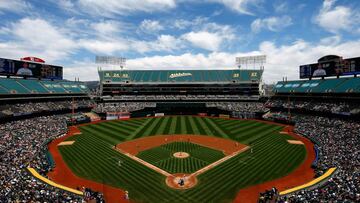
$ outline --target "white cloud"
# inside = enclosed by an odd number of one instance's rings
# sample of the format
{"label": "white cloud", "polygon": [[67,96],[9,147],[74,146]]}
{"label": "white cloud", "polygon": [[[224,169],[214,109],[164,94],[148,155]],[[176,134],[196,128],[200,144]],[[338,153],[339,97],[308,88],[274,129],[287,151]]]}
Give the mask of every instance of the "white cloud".
{"label": "white cloud", "polygon": [[181,19],[177,19],[173,22],[171,22],[173,27],[174,27],[181,30],[191,27],[196,27],[200,26],[204,24],[208,21],[208,18],[199,16],[194,19],[190,20]]}
{"label": "white cloud", "polygon": [[283,13],[288,11],[289,7],[288,9],[288,3],[284,1],[285,2],[280,2],[278,1],[273,4],[273,5],[275,12],[279,13]]}
{"label": "white cloud", "polygon": [[70,0],[55,0],[55,1],[58,5],[61,8],[67,11],[72,12],[76,12],[75,6],[74,2],[73,2]]}
{"label": "white cloud", "polygon": [[129,48],[128,43],[127,41],[123,41],[119,39],[116,40],[112,39],[107,40],[107,39],[81,39],[76,43],[78,43],[80,47],[86,49],[91,52],[94,53],[109,54],[113,54],[114,52],[121,51],[127,51]]}
{"label": "white cloud", "polygon": [[173,36],[169,35],[161,35],[154,41],[143,41],[135,40],[131,41],[130,48],[131,49],[138,52],[142,53],[156,51],[166,51],[171,52],[174,50],[183,48],[182,41],[181,39],[178,39]]}
{"label": "white cloud", "polygon": [[287,16],[283,16],[281,17],[272,17],[261,19],[259,18],[253,21],[251,25],[251,30],[256,33],[261,31],[263,29],[267,29],[271,31],[276,32],[281,30],[291,25],[292,25],[292,21],[291,17]]}
{"label": "white cloud", "polygon": [[36,56],[52,61],[61,60],[65,57],[69,56],[77,47],[76,43],[64,33],[61,29],[42,19],[23,18],[17,22],[13,23],[7,28],[11,34],[12,39],[2,43],[0,47],[0,55],[4,57],[19,58],[27,55]]}
{"label": "white cloud", "polygon": [[72,80],[76,77],[77,79],[79,76],[80,81],[90,81],[99,80],[97,69],[98,65],[94,63],[93,59],[86,59],[82,61],[74,61],[69,65],[65,65],[63,71],[64,75],[64,79]]}
{"label": "white cloud", "polygon": [[315,17],[315,23],[316,23],[323,28],[328,31],[333,33],[337,33],[341,31],[351,31],[354,25],[354,23],[356,23],[360,20],[359,15],[359,13],[357,13],[350,8],[349,7],[341,6],[333,6],[336,2],[336,0],[324,0],[322,7],[320,10],[319,14]]}
{"label": "white cloud", "polygon": [[175,0],[78,0],[77,4],[83,12],[93,15],[105,16],[120,15],[127,15],[136,12],[148,12],[163,11],[167,11],[176,7],[176,3]]}
{"label": "white cloud", "polygon": [[180,39],[175,38],[174,36],[168,35],[160,35],[156,40],[152,41],[146,41],[131,39],[114,38],[104,39],[81,39],[78,41],[79,47],[86,49],[91,52],[99,54],[106,54],[111,55],[117,52],[130,51],[141,53],[151,52],[158,51],[166,51],[170,52],[176,49],[182,48],[182,44]]}
{"label": "white cloud", "polygon": [[160,23],[159,21],[146,19],[142,21],[139,27],[143,32],[154,33],[155,31],[155,33],[164,29],[164,28]]}
{"label": "white cloud", "polygon": [[320,44],[325,45],[336,45],[340,43],[341,41],[341,36],[335,35],[336,36],[332,36],[324,38],[320,40]]}
{"label": "white cloud", "polygon": [[125,26],[122,26],[123,24],[117,21],[109,20],[106,21],[104,21],[93,23],[90,25],[94,30],[97,36],[104,38],[114,36],[121,32],[123,28],[125,31]]}
{"label": "white cloud", "polygon": [[23,0],[0,0],[0,13],[1,15],[2,11],[9,11],[17,13],[20,12],[24,12],[29,9],[31,9],[31,4]]}
{"label": "white cloud", "polygon": [[261,0],[208,0],[206,1],[221,3],[225,6],[231,10],[232,10],[241,14],[251,15],[255,15],[254,14],[250,9],[254,7],[258,7],[258,5],[263,1]]}
{"label": "white cloud", "polygon": [[186,33],[181,36],[181,38],[191,43],[193,46],[201,48],[207,50],[211,51],[215,51],[219,50],[222,46],[231,41],[235,39],[235,30],[231,27],[228,25],[222,25],[215,23],[204,23],[203,25],[199,26],[198,26],[190,32]]}
{"label": "white cloud", "polygon": [[188,41],[194,45],[195,46],[204,49],[212,51],[214,51],[218,50],[222,42],[222,38],[216,33],[212,33],[204,31],[199,31],[201,32],[190,32],[188,33],[183,35],[182,38]]}

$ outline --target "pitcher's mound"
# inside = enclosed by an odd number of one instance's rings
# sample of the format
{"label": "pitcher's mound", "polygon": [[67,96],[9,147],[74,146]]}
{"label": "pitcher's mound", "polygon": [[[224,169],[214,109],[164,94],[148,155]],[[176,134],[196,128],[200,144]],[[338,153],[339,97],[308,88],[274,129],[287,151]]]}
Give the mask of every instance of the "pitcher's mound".
{"label": "pitcher's mound", "polygon": [[185,152],[177,152],[172,155],[176,158],[186,158],[190,156],[190,154]]}
{"label": "pitcher's mound", "polygon": [[176,189],[187,189],[191,188],[197,184],[197,180],[195,176],[188,174],[172,174],[172,176],[168,176],[166,179],[166,184],[170,187]]}

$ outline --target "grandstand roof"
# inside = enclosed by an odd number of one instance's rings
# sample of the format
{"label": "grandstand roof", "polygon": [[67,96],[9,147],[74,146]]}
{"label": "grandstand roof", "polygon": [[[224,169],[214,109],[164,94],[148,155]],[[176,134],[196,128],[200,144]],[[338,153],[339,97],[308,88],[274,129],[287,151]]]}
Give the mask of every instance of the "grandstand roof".
{"label": "grandstand roof", "polygon": [[274,92],[277,93],[318,93],[322,94],[327,93],[360,93],[360,78],[338,78],[334,79],[311,80],[282,81],[278,82],[274,87]]}
{"label": "grandstand roof", "polygon": [[262,76],[263,70],[247,70],[234,69],[230,70],[100,70],[99,72],[100,82],[107,83],[174,83],[211,83],[218,82],[222,83],[237,82],[259,82]]}

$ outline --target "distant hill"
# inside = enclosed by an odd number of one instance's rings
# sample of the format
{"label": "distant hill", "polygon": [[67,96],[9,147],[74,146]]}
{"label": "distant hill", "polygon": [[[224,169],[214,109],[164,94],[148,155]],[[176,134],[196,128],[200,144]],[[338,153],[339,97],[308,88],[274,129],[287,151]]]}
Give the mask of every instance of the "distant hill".
{"label": "distant hill", "polygon": [[94,90],[98,88],[99,86],[99,81],[86,81],[84,82],[90,90]]}

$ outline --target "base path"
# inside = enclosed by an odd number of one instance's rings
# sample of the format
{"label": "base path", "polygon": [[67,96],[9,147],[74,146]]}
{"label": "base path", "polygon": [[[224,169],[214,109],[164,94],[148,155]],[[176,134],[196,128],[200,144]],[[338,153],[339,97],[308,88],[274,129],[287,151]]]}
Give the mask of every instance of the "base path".
{"label": "base path", "polygon": [[62,158],[59,152],[58,148],[58,144],[62,142],[69,137],[81,133],[76,127],[69,127],[69,133],[65,136],[60,138],[53,141],[48,145],[49,151],[53,158],[55,163],[55,167],[52,171],[47,174],[49,179],[57,183],[71,188],[76,189],[84,187],[90,188],[95,191],[98,191],[104,194],[105,200],[112,203],[129,202],[123,198],[125,193],[123,190],[116,188],[103,184],[92,181],[76,176],[68,167]]}
{"label": "base path", "polygon": [[116,145],[116,148],[136,156],[139,152],[166,144],[173,142],[189,142],[210,148],[221,151],[226,155],[230,155],[248,146],[240,143],[233,140],[216,137],[200,135],[159,135],[146,137],[124,142]]}
{"label": "base path", "polygon": [[[221,138],[207,136],[191,135],[163,135],[161,136],[155,136],[140,138],[135,140],[124,142],[120,144],[116,145],[115,151],[116,150],[134,160],[166,176],[166,183],[169,187],[177,189],[188,189],[196,185],[197,181],[196,176],[197,176],[211,169],[233,157],[249,149],[250,147],[232,140]],[[136,158],[136,154],[142,151],[173,142],[188,142],[215,149],[223,152],[226,156],[206,166],[191,174],[171,174],[137,157]],[[181,179],[183,175],[187,177],[184,185],[180,186],[177,182]],[[176,152],[173,156],[180,156],[177,158],[186,158],[187,157],[182,157],[181,153],[185,153],[185,155],[190,155],[185,152]]]}
{"label": "base path", "polygon": [[[272,188],[272,187],[276,187],[280,191],[281,191],[298,186],[313,180],[315,175],[314,170],[310,167],[314,159],[315,161],[315,154],[314,147],[313,143],[309,140],[303,137],[298,135],[293,132],[293,126],[286,126],[284,129],[282,134],[286,134],[291,136],[296,139],[302,142],[306,148],[307,156],[302,164],[296,169],[288,175],[281,178],[260,184],[243,189],[240,190],[235,199],[234,202],[245,203],[254,203],[258,202],[259,193]],[[266,123],[281,125],[280,124],[269,122]],[[259,122],[264,122],[263,120]]]}

